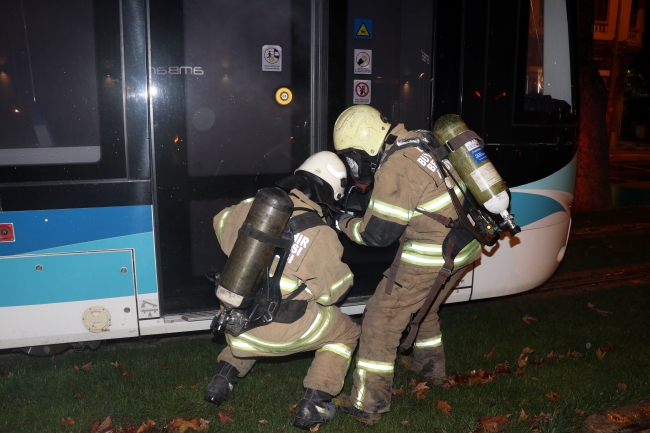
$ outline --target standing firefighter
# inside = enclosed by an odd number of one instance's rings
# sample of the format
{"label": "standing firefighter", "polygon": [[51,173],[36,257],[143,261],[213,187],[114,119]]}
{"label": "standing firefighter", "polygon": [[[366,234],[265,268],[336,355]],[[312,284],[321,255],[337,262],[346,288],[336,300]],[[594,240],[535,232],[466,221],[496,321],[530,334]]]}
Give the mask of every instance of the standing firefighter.
{"label": "standing firefighter", "polygon": [[426,131],[407,131],[402,123],[393,128],[377,110],[368,106],[358,105],[345,110],[337,119],[334,129],[334,146],[344,160],[356,186],[362,191],[374,181],[374,187],[368,208],[362,218],[340,215],[338,221],[340,230],[358,244],[376,247],[387,246],[400,239],[400,246],[396,259],[387,271],[366,306],[350,401],[341,400],[338,409],[367,424],[374,424],[380,421],[380,414],[389,411],[396,353],[402,333],[407,327],[414,313],[419,313],[411,324],[410,344],[414,336],[413,357],[403,358],[405,366],[434,384],[441,384],[445,376],[445,358],[437,310],[470,262],[480,258],[481,246],[471,233],[458,222],[459,218],[444,178],[453,175],[459,182],[452,187],[460,207],[464,205],[466,187],[447,160],[434,160],[432,153],[435,142]]}
{"label": "standing firefighter", "polygon": [[[315,357],[304,381],[305,392],[296,409],[294,425],[299,428],[310,429],[333,418],[336,412],[331,398],[340,392],[360,331],[358,326],[334,304],[344,296],[353,283],[353,276],[348,266],[340,261],[343,249],[334,230],[325,224],[324,218],[343,195],[346,175],[345,166],[333,152],[320,152],[307,159],[294,174],[277,183],[282,189],[288,191],[290,218],[287,225],[294,244],[289,241],[284,268],[278,281],[282,300],[280,306],[262,326],[249,323],[232,333],[227,323],[237,321],[236,307],[227,318],[221,311],[221,325],[225,326],[228,346],[219,354],[214,376],[204,396],[209,403],[220,404],[232,397],[234,384],[251,369],[258,357],[281,356],[306,351],[316,350]],[[225,285],[229,266],[235,254],[236,240],[245,232],[264,241],[268,234],[255,235],[256,229],[246,228],[250,209],[255,206],[255,200],[247,200],[233,207],[225,209],[214,218],[214,229],[223,251],[230,256],[220,284]],[[220,285],[217,294],[224,304],[238,304],[242,297],[229,292]],[[277,257],[268,275],[272,274],[278,262]]]}

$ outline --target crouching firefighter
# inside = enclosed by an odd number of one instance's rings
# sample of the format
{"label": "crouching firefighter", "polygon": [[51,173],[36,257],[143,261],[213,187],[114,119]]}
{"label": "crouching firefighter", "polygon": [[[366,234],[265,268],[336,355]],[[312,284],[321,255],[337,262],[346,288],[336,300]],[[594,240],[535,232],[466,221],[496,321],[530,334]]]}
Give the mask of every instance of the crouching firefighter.
{"label": "crouching firefighter", "polygon": [[360,331],[359,327],[334,304],[344,296],[353,283],[353,274],[341,260],[343,249],[335,231],[325,223],[324,217],[332,211],[343,194],[346,181],[346,168],[337,155],[331,152],[320,152],[310,157],[289,177],[277,183],[280,188],[267,188],[259,190],[255,198],[225,209],[215,216],[213,224],[220,245],[229,258],[214,287],[223,307],[213,321],[212,330],[225,333],[228,345],[219,355],[214,375],[203,398],[212,404],[220,404],[233,396],[233,388],[238,379],[245,376],[259,357],[281,356],[306,351],[316,350],[314,359],[304,381],[305,392],[296,409],[294,425],[302,429],[310,429],[333,418],[336,412],[331,398],[340,393]]}
{"label": "crouching firefighter", "polygon": [[[472,150],[480,147],[478,136],[467,129],[458,116],[447,120],[456,128],[447,134],[456,147],[445,146],[447,153],[439,152],[436,138],[428,131],[407,131],[402,123],[393,128],[377,110],[368,106],[357,105],[346,110],[337,119],[334,129],[334,146],[343,159],[353,180],[360,188],[374,182],[369,205],[361,218],[340,214],[337,218],[339,229],[358,244],[376,247],[388,246],[399,239],[398,253],[366,306],[353,380],[353,386],[349,400],[337,398],[338,409],[367,424],[379,423],[381,413],[390,410],[394,366],[403,331],[409,326],[409,335],[401,346],[406,349],[413,346],[413,357],[402,357],[401,363],[431,383],[440,385],[445,377],[445,358],[437,310],[469,264],[481,257],[481,243],[489,244],[497,240],[496,232],[504,227],[516,233],[512,215],[501,213],[501,227],[467,193],[467,181],[462,179],[450,161],[450,154],[466,143],[472,143]],[[500,177],[483,152],[477,156],[482,167],[479,172],[490,178],[482,186],[495,184]],[[499,200],[508,200],[507,192],[499,196]]]}

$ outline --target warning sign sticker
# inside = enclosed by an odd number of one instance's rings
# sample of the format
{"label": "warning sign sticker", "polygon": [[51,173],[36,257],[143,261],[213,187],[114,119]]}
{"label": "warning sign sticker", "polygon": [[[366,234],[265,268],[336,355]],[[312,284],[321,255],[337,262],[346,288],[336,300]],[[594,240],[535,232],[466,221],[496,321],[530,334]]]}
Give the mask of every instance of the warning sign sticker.
{"label": "warning sign sticker", "polygon": [[371,104],[371,80],[354,80],[354,85],[353,104]]}
{"label": "warning sign sticker", "polygon": [[275,45],[264,45],[262,48],[262,71],[282,71],[282,47]]}
{"label": "warning sign sticker", "polygon": [[372,50],[354,49],[354,74],[372,74]]}
{"label": "warning sign sticker", "polygon": [[372,39],[372,20],[366,19],[354,19],[354,38],[365,39]]}

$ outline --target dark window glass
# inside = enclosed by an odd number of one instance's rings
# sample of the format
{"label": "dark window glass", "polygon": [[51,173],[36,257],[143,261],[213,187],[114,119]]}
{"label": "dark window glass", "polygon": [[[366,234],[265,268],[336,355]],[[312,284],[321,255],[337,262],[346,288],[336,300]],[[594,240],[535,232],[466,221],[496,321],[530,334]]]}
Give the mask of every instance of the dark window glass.
{"label": "dark window glass", "polygon": [[595,21],[607,21],[608,13],[608,8],[609,0],[594,0],[594,17]]}

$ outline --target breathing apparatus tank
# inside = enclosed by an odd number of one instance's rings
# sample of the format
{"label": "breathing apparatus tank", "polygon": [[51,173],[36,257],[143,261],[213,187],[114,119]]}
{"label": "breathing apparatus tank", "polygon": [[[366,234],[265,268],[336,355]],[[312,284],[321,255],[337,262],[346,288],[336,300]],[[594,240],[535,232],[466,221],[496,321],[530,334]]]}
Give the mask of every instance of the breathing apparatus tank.
{"label": "breathing apparatus tank", "polygon": [[446,157],[457,172],[479,205],[483,205],[488,212],[499,215],[503,218],[502,228],[507,228],[513,235],[522,231],[514,222],[514,217],[508,211],[510,200],[506,184],[483,150],[481,138],[467,127],[461,117],[455,114],[447,114],[440,117],[433,126],[433,134],[438,143],[446,148],[449,153]]}
{"label": "breathing apparatus tank", "polygon": [[278,187],[260,189],[256,194],[246,218],[239,231],[238,236],[223,271],[216,293],[217,297],[224,303],[227,309],[231,308],[244,309],[250,306],[260,286],[264,273],[271,261],[276,247],[282,245],[282,235],[286,225],[293,212],[293,203],[286,192]]}

